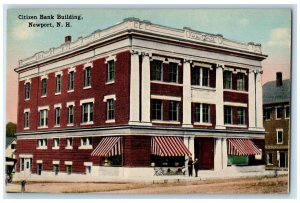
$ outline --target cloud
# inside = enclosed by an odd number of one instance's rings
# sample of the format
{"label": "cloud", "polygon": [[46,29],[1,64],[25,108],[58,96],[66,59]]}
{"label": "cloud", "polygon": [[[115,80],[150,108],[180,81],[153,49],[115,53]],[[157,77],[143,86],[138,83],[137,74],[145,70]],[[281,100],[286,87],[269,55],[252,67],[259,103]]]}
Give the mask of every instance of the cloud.
{"label": "cloud", "polygon": [[243,26],[247,26],[249,24],[249,20],[245,18],[243,18],[239,20],[238,23],[239,25]]}
{"label": "cloud", "polygon": [[291,45],[291,30],[288,28],[276,28],[271,31],[270,39],[267,44],[270,46],[283,46],[290,47]]}
{"label": "cloud", "polygon": [[22,40],[27,40],[35,37],[40,34],[39,33],[36,29],[28,27],[29,22],[35,22],[31,20],[31,21],[28,20],[27,22],[27,20],[17,24],[12,30],[13,33],[12,33],[15,38],[15,39]]}

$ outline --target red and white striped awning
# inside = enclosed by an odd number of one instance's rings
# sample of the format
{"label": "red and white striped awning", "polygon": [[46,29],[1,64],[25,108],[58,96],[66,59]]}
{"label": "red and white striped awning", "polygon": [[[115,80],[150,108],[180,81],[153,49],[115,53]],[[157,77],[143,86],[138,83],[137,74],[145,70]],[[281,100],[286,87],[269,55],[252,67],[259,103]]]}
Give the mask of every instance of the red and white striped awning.
{"label": "red and white striped awning", "polygon": [[96,148],[95,148],[91,154],[91,156],[109,157],[112,156],[121,155],[121,137],[104,137],[100,142]]}
{"label": "red and white striped awning", "polygon": [[183,156],[187,155],[189,156],[192,154],[191,153],[187,147],[184,144],[183,140],[179,137],[170,137],[164,136],[166,137],[152,137],[151,144],[151,153],[155,155],[164,156]]}
{"label": "red and white striped awning", "polygon": [[249,139],[228,138],[228,154],[233,155],[259,155],[262,153],[253,142]]}

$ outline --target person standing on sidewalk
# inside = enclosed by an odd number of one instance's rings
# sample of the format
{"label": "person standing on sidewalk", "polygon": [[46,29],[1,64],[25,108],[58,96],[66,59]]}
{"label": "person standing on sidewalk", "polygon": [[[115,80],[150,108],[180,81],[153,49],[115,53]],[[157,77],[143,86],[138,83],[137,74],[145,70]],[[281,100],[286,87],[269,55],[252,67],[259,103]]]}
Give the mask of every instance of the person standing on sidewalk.
{"label": "person standing on sidewalk", "polygon": [[200,167],[199,160],[198,161],[197,157],[193,163],[195,172],[195,177],[198,177],[198,171]]}
{"label": "person standing on sidewalk", "polygon": [[191,176],[192,178],[193,174],[192,175],[193,167],[193,162],[192,157],[189,157],[188,164],[188,170],[189,176]]}

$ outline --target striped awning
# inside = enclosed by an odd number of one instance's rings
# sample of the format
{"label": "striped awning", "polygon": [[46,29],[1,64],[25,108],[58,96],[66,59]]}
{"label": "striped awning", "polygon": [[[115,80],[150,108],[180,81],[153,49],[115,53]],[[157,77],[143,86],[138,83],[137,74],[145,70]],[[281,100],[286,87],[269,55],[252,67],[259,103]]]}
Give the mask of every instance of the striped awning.
{"label": "striped awning", "polygon": [[233,155],[261,155],[262,152],[258,149],[256,145],[249,139],[228,138],[228,154]]}
{"label": "striped awning", "polygon": [[187,155],[189,156],[192,154],[191,153],[187,147],[184,144],[183,140],[179,137],[170,137],[164,136],[166,137],[152,137],[151,144],[151,153],[155,155],[164,156],[183,156]]}
{"label": "striped awning", "polygon": [[91,156],[109,157],[112,156],[121,155],[121,137],[104,137],[100,142],[96,148],[95,148],[91,154]]}

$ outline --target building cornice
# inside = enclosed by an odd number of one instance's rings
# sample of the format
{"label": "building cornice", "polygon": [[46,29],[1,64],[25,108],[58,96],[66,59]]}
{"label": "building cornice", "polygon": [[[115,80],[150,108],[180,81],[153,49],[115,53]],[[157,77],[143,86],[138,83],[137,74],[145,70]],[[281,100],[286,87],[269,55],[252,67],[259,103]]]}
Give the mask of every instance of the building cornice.
{"label": "building cornice", "polygon": [[190,29],[190,28],[177,29],[164,26],[145,21],[135,18],[128,18],[118,24],[102,30],[97,30],[90,35],[84,38],[80,37],[76,41],[65,43],[60,46],[55,48],[51,48],[47,51],[38,52],[31,57],[19,61],[19,65],[15,70],[16,72],[20,72],[27,68],[58,58],[93,47],[99,44],[102,44],[110,40],[129,34],[137,34],[141,36],[154,36],[157,38],[172,40],[177,40],[198,46],[206,47],[212,49],[221,49],[229,52],[240,53],[254,57],[254,56],[261,60],[265,59],[267,56],[262,54],[261,45],[252,43],[244,43],[231,40],[225,38],[221,35],[210,34]]}

